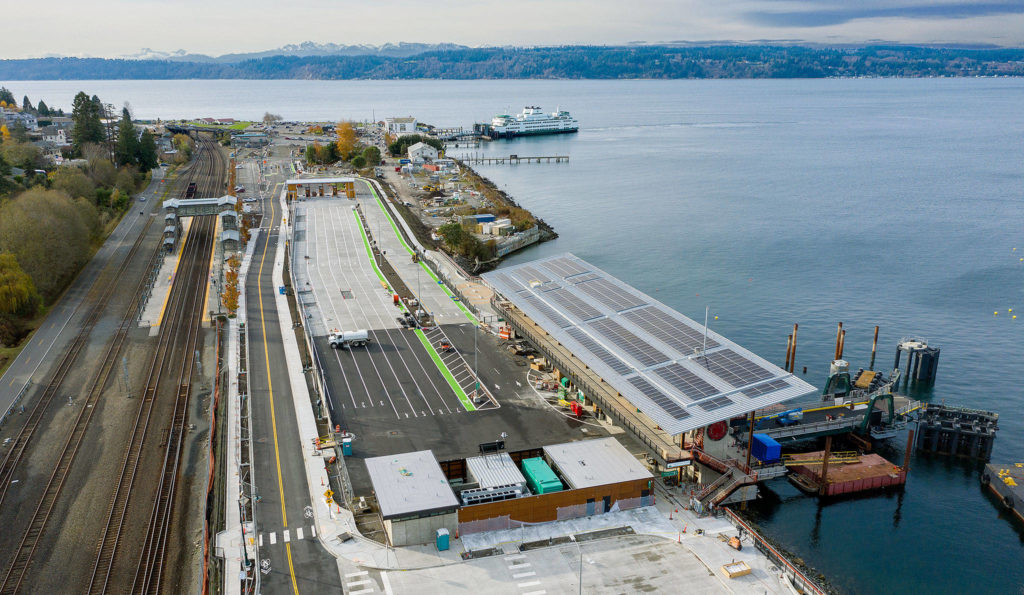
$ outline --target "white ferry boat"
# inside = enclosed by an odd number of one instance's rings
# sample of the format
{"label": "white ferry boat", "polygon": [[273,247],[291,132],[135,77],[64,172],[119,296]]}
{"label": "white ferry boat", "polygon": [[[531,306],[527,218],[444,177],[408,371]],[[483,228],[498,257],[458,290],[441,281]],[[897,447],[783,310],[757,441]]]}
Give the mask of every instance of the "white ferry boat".
{"label": "white ferry boat", "polygon": [[493,138],[509,138],[518,136],[577,132],[579,128],[578,122],[568,111],[557,110],[549,114],[544,112],[539,106],[527,106],[521,113],[514,115],[503,114],[495,116],[489,125],[483,125],[485,134]]}

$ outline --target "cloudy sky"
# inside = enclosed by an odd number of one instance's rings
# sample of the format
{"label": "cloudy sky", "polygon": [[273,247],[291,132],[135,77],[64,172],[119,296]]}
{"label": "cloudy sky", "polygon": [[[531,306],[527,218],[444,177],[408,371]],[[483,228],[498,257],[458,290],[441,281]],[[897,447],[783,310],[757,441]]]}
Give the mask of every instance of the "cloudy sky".
{"label": "cloudy sky", "polygon": [[0,46],[1,58],[35,57],[48,55],[117,56],[132,54],[145,47],[160,51],[184,50],[212,55],[270,49],[302,41],[379,44],[390,42],[452,42],[471,45],[619,44],[636,41],[783,41],[834,44],[857,43],[881,40],[910,43],[981,44],[1024,47],[1024,0],[440,0],[48,0],[42,13],[39,4],[12,1],[3,10],[5,41]]}

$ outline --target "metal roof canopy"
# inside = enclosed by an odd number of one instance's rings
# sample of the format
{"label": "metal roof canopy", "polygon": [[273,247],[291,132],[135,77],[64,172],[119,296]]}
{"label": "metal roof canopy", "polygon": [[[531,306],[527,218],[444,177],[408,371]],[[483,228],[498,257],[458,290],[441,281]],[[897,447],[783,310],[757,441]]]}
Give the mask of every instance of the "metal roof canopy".
{"label": "metal roof canopy", "polygon": [[431,513],[456,509],[459,503],[438,463],[430,450],[425,450],[371,458],[365,460],[383,519],[421,515],[425,516]]}
{"label": "metal roof canopy", "polygon": [[614,438],[606,438],[585,440],[547,446],[542,449],[572,490],[641,479],[649,479],[654,477],[643,464]]}
{"label": "metal roof canopy", "polygon": [[318,184],[350,183],[354,183],[355,179],[351,177],[338,177],[334,178],[304,178],[287,180],[285,184],[289,185]]}
{"label": "metal roof canopy", "polygon": [[526,479],[508,453],[503,452],[496,454],[467,458],[466,462],[470,475],[478,483],[480,488],[486,488],[517,484],[526,484]]}
{"label": "metal roof canopy", "polygon": [[814,387],[709,329],[683,315],[572,254],[565,253],[482,274],[485,281],[537,323],[640,410],[672,436],[813,392]]}

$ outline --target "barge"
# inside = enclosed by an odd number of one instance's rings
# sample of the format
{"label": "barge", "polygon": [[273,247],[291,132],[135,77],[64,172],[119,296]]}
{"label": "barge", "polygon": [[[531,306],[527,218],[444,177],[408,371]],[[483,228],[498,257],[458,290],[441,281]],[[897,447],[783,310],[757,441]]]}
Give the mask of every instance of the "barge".
{"label": "barge", "polygon": [[981,477],[982,484],[987,486],[1002,502],[1002,503],[1019,521],[1024,522],[1024,463],[990,464],[986,465]]}

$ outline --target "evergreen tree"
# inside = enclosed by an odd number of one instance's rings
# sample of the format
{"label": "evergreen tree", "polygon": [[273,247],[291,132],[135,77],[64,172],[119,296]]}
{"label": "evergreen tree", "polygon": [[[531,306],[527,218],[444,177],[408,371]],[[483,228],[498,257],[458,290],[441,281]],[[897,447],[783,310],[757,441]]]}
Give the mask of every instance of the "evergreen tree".
{"label": "evergreen tree", "polygon": [[0,101],[1,101],[9,105],[16,105],[15,99],[12,92],[5,87],[0,87]]}
{"label": "evergreen tree", "polygon": [[23,97],[22,107],[23,111],[28,112],[32,112],[33,107],[27,95]]}
{"label": "evergreen tree", "polygon": [[76,154],[80,154],[85,144],[90,143],[101,143],[105,141],[105,133],[101,119],[101,108],[97,108],[97,103],[91,99],[83,92],[79,92],[73,100],[71,117],[74,124],[72,132],[72,146]]}
{"label": "evergreen tree", "polygon": [[118,165],[133,165],[136,161],[140,149],[138,136],[131,118],[131,115],[127,107],[122,110],[122,117],[119,123],[117,140],[115,150],[115,160]]}
{"label": "evergreen tree", "polygon": [[144,130],[141,137],[138,147],[137,161],[140,171],[146,172],[156,167],[159,162],[155,140],[152,134],[149,130]]}
{"label": "evergreen tree", "polygon": [[38,115],[45,116],[51,116],[50,111],[48,107],[43,100],[40,100],[37,106],[36,110]]}

